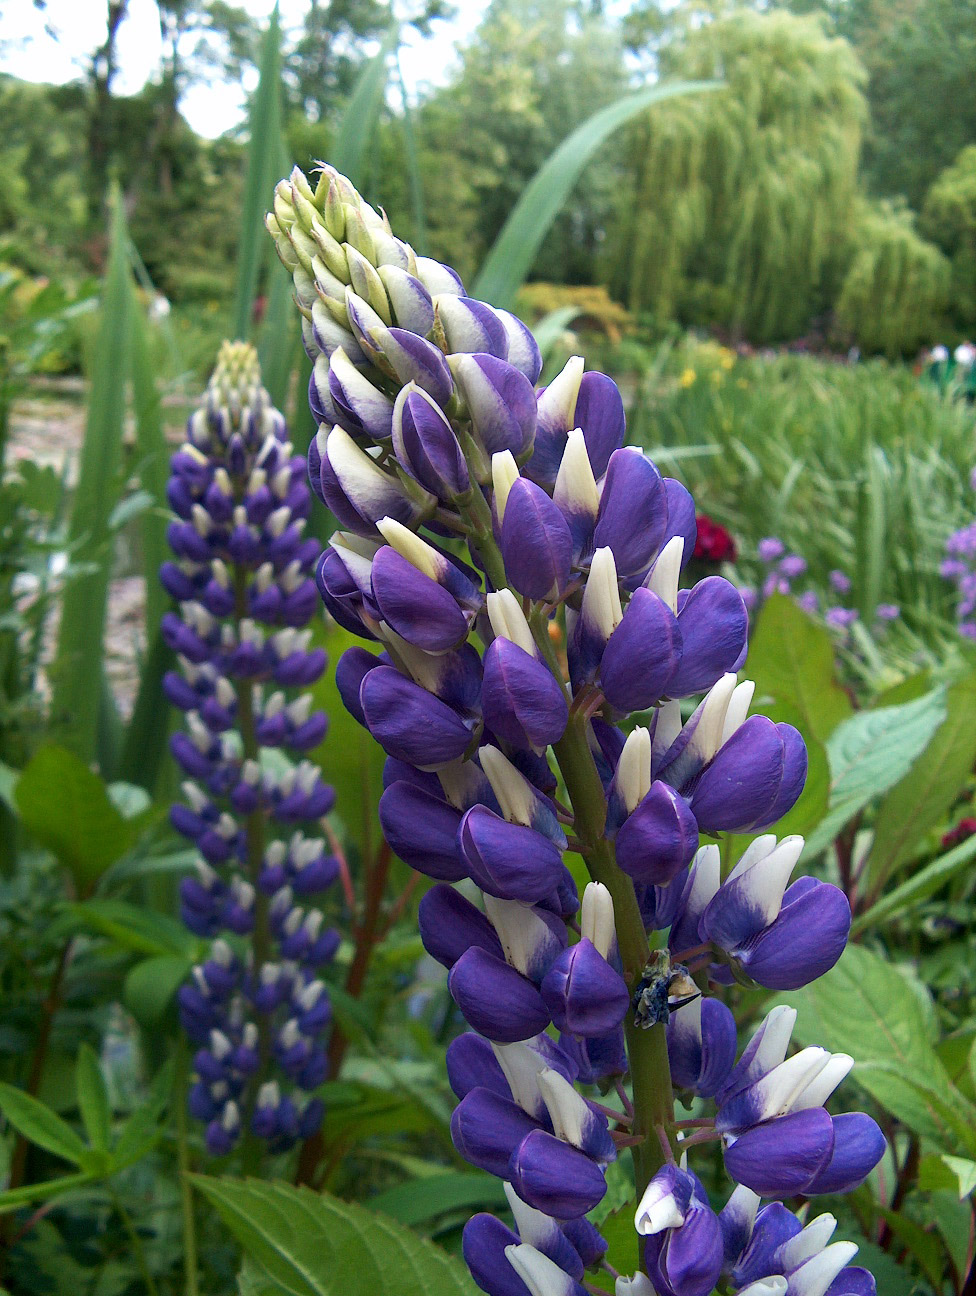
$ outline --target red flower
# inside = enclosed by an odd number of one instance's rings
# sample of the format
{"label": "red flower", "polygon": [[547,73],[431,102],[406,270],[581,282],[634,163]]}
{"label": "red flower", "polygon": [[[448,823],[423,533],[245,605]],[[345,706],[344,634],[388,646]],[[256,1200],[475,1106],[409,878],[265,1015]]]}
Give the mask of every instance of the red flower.
{"label": "red flower", "polygon": [[964,817],[948,832],[944,834],[941,840],[942,849],[947,849],[960,843],[976,834],[976,817]]}
{"label": "red flower", "polygon": [[737,555],[736,542],[725,528],[704,514],[698,514],[696,518],[697,528],[697,537],[693,557],[707,562],[720,563],[724,561],[734,562]]}

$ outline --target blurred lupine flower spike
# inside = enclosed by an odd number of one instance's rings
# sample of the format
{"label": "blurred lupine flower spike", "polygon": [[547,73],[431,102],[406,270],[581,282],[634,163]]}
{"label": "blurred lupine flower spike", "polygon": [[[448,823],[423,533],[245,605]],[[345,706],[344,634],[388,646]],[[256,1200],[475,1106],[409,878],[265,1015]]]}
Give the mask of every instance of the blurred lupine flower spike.
{"label": "blurred lupine flower spike", "polygon": [[[722,999],[731,981],[792,989],[832,967],[845,945],[851,912],[838,889],[802,876],[790,883],[803,841],[764,833],[798,800],[806,775],[806,747],[794,727],[749,713],[754,685],[736,679],[747,649],[748,613],[736,588],[716,575],[680,589],[698,532],[690,493],[625,441],[624,405],[614,383],[575,357],[539,392],[540,352],[516,317],[469,298],[453,270],[414,254],[342,176],[324,166],[313,182],[298,171],[278,185],[268,226],[292,275],[314,372],[308,396],[319,427],[308,453],[311,486],[340,523],[315,577],[327,609],[368,645],[347,650],[336,668],[342,701],[388,754],[379,816],[387,839],[402,859],[434,880],[418,908],[423,945],[447,970],[449,991],[469,1028],[447,1048],[454,1144],[466,1161],[503,1179],[514,1224],[478,1214],[464,1228],[463,1253],[476,1283],[489,1296],[583,1296],[585,1270],[601,1264],[607,1245],[586,1216],[606,1195],[605,1169],[623,1147],[634,1146],[643,1272],[617,1282],[625,1296],[706,1296],[719,1280],[757,1296],[752,1272],[737,1276],[755,1221],[733,1191],[735,1236],[685,1158],[699,1143],[718,1142],[730,1177],[772,1195],[844,1191],[862,1180],[880,1157],[884,1139],[868,1116],[830,1116],[823,1106],[851,1063],[817,1048],[788,1056],[791,1023],[775,1007],[736,1061],[736,1023]],[[763,1291],[784,1293],[809,1254],[790,1249],[763,1257]],[[711,835],[761,834],[724,879]],[[693,1137],[676,1123],[673,1088],[697,1095],[714,1115],[695,1120]],[[594,877],[580,897],[564,853],[580,853]],[[652,960],[647,931],[669,929],[668,948]],[[828,1290],[796,1280],[796,1296]]]}
{"label": "blurred lupine flower spike", "polygon": [[175,515],[167,534],[175,558],[162,566],[161,581],[180,607],[164,617],[163,633],[179,664],[164,680],[165,695],[186,715],[186,727],[172,739],[172,752],[185,774],[182,799],[172,809],[173,824],[199,851],[195,872],[181,882],[182,918],[193,933],[212,944],[178,995],[181,1021],[196,1049],[189,1110],[206,1125],[205,1145],[213,1155],[225,1155],[248,1130],[278,1152],[318,1129],[324,1110],[315,1092],[327,1074],[323,1039],[331,1018],[329,996],[318,974],[336,953],[338,932],[328,929],[314,899],[335,881],[340,866],[315,831],[302,831],[330,810],[334,794],[305,754],[322,742],[328,721],[305,690],[322,674],[327,661],[305,628],[319,605],[312,575],[321,549],[304,531],[310,501],[304,458],[293,453],[282,417],[261,385],[257,354],[248,343],[224,343],[205,397],[188,422],[186,440],[173,456],[168,498]]}

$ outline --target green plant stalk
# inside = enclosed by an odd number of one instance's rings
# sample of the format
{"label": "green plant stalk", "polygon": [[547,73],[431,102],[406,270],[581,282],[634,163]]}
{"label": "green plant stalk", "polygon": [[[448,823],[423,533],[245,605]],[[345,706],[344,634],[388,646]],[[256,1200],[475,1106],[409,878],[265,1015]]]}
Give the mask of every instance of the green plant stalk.
{"label": "green plant stalk", "polygon": [[144,1244],[135,1227],[130,1216],[123,1203],[114,1189],[110,1189],[109,1194],[112,1202],[113,1208],[120,1219],[131,1244],[133,1256],[145,1287],[147,1296],[158,1296],[158,1289],[148,1265]]}
{"label": "green plant stalk", "polygon": [[196,1230],[191,1177],[192,1169],[190,1159],[187,1104],[189,1083],[189,1064],[187,1040],[184,1033],[180,1032],[176,1048],[174,1099],[176,1126],[176,1144],[183,1232],[184,1296],[199,1296]]}
{"label": "green plant stalk", "polygon": [[[266,817],[260,808],[247,815],[245,821],[247,875],[255,893],[254,924],[251,940],[253,960],[252,976],[258,983],[264,964],[268,961],[271,949],[268,898],[257,884],[263,862],[266,840]],[[252,1133],[250,1127],[260,1077],[265,1073],[271,1053],[270,1029],[267,1014],[257,1013],[259,1066],[249,1086],[242,1116],[246,1129],[243,1157],[245,1169],[253,1173],[260,1164],[262,1145]],[[238,712],[238,729],[241,736],[243,757],[257,762],[261,753],[255,732],[254,687],[249,680],[239,680],[236,685]],[[247,570],[237,565],[234,572],[235,614],[238,624],[246,615]]]}

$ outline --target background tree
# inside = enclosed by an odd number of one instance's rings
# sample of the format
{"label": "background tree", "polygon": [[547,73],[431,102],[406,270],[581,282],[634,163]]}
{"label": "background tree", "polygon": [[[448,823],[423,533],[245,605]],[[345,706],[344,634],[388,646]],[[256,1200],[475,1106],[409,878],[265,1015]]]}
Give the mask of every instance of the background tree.
{"label": "background tree", "polygon": [[936,243],[951,260],[952,282],[950,297],[951,320],[961,330],[972,329],[976,322],[976,144],[971,144],[962,150],[957,158],[936,180],[929,191],[922,210],[921,226],[925,234]]}

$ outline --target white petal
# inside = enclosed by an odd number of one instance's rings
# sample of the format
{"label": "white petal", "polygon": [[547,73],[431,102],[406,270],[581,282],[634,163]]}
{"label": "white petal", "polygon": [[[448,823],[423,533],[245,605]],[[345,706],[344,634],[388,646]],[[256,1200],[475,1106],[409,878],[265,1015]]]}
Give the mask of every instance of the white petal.
{"label": "white petal", "polygon": [[599,494],[589,458],[583,432],[578,428],[569,432],[553,491],[553,500],[568,512],[588,514],[595,518],[599,508]]}
{"label": "white petal", "polygon": [[649,731],[644,727],[637,727],[628,736],[622,749],[614,777],[616,788],[628,812],[630,814],[647,794],[651,785],[652,749]]}
{"label": "white petal", "polygon": [[561,1268],[535,1248],[524,1244],[506,1246],[505,1254],[513,1268],[528,1288],[532,1296],[570,1296],[574,1281]]}
{"label": "white petal", "polygon": [[605,960],[616,943],[615,923],[613,901],[609,891],[602,883],[590,882],[584,890],[581,902],[580,919],[581,936],[590,941]]}
{"label": "white petal", "polygon": [[824,1213],[814,1219],[801,1232],[779,1247],[776,1254],[778,1264],[788,1270],[795,1269],[825,1248],[836,1228],[837,1221],[833,1215]]}
{"label": "white petal", "polygon": [[673,536],[662,550],[644,583],[647,588],[658,595],[670,608],[672,612],[677,613],[677,596],[681,562],[683,556],[684,542],[683,537]]}
{"label": "white petal", "polygon": [[494,503],[499,524],[502,522],[509,492],[520,475],[516,460],[509,449],[492,455],[491,464]]}
{"label": "white petal", "polygon": [[496,637],[508,639],[532,655],[536,655],[535,642],[521,606],[513,592],[507,588],[487,595],[486,601],[488,614],[492,629]]}
{"label": "white petal", "polygon": [[510,822],[531,826],[536,803],[534,794],[528,782],[497,748],[487,744],[480,748],[478,753],[482,769],[496,796],[505,819]]}
{"label": "white petal", "polygon": [[731,698],[723,727],[721,742],[723,746],[744,722],[748,715],[756,687],[753,681],[746,680],[739,684],[734,691]]}
{"label": "white petal", "polygon": [[856,1255],[858,1248],[856,1244],[849,1242],[836,1242],[806,1262],[790,1275],[789,1290],[791,1296],[824,1296],[833,1281],[841,1271]]}
{"label": "white petal", "polygon": [[833,1054],[827,1063],[802,1091],[790,1106],[792,1110],[797,1111],[822,1106],[849,1073],[854,1064],[854,1058],[845,1054]]}
{"label": "white petal", "polygon": [[598,630],[603,639],[607,640],[623,618],[617,579],[617,573],[612,550],[608,546],[595,550],[592,560],[582,599],[581,616]]}

